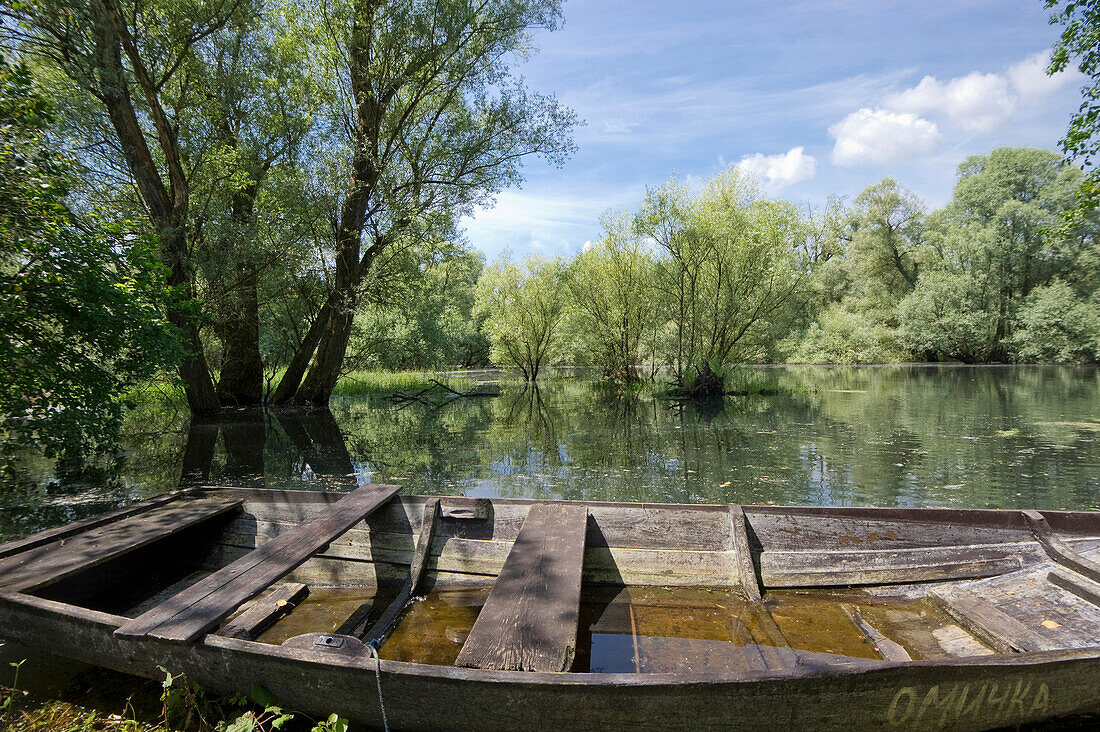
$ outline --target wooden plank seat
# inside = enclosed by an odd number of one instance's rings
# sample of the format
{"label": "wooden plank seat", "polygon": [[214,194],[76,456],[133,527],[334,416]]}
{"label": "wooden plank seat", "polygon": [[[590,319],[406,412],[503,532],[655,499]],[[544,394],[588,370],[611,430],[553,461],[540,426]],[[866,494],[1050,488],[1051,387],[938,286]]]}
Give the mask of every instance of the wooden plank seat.
{"label": "wooden plank seat", "polygon": [[243,603],[251,599],[289,572],[301,565],[313,555],[385,503],[400,490],[400,486],[366,485],[350,493],[305,521],[294,529],[278,535],[254,550],[118,628],[114,634],[125,637],[148,637],[180,642],[191,642],[219,624]]}
{"label": "wooden plank seat", "polygon": [[588,508],[577,504],[535,504],[530,508],[498,577],[456,661],[457,666],[486,669],[563,672],[571,666],[576,649],[584,550]]}
{"label": "wooden plank seat", "polygon": [[105,522],[82,522],[91,528],[73,535],[67,530],[54,530],[42,538],[31,537],[18,543],[22,550],[0,558],[0,587],[18,592],[30,592],[71,576],[79,572],[102,564],[239,508],[244,499],[214,498],[183,498],[178,495],[164,504],[159,498],[146,503],[137,514],[132,506],[112,513],[113,520]]}

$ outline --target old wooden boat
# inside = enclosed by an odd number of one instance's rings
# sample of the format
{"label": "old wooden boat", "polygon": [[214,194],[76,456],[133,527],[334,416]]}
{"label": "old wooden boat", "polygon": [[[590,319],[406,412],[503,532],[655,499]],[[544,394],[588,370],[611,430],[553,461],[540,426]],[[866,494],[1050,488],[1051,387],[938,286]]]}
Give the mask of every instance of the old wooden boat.
{"label": "old wooden boat", "polygon": [[622,728],[986,729],[1095,714],[1100,705],[1100,513],[1088,512],[626,504],[405,496],[394,486],[367,485],[348,493],[211,488],[174,493],[0,546],[0,636],[112,669],[155,677],[160,665],[217,691],[246,691],[258,683],[290,707],[322,716],[335,711],[364,724],[402,729]]}

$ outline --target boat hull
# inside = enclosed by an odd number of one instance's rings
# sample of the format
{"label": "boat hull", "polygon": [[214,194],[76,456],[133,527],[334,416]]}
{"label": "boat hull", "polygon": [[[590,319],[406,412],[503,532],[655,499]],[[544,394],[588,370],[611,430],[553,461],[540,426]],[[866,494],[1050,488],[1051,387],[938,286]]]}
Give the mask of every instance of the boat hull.
{"label": "boat hull", "polygon": [[1100,649],[1084,649],[904,663],[873,662],[842,667],[806,666],[751,674],[695,674],[689,677],[661,674],[532,673],[462,669],[395,662],[321,648],[278,646],[212,635],[197,643],[138,642],[113,635],[126,618],[0,590],[0,623],[9,639],[95,665],[150,678],[162,677],[164,667],[216,692],[240,692],[260,683],[287,707],[320,717],[336,712],[362,725],[383,725],[375,672],[380,673],[387,719],[392,729],[504,730],[562,728],[592,730],[624,727],[668,729],[916,729],[986,730],[1100,713]]}

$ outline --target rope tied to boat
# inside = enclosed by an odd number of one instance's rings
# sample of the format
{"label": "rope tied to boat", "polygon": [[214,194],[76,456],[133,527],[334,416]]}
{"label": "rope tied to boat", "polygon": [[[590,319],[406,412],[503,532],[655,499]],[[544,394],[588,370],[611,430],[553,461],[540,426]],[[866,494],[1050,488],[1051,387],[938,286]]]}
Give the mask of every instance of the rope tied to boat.
{"label": "rope tied to boat", "polygon": [[380,647],[379,639],[375,639],[366,644],[370,655],[374,659],[377,690],[383,725],[384,732],[389,732],[389,728],[387,715],[384,703],[381,679],[379,647]]}

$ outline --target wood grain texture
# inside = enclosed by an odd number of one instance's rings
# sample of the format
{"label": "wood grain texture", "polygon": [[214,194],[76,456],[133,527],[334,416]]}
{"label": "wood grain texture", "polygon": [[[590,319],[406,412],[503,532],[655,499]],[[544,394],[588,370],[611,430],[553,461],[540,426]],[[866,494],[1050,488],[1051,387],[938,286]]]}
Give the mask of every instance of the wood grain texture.
{"label": "wood grain texture", "polygon": [[316,514],[295,529],[279,536],[119,628],[115,633],[124,637],[152,637],[170,641],[191,642],[218,624],[244,602],[257,595],[278,579],[297,567],[387,501],[400,490],[399,486],[366,485],[346,495],[327,509]]}
{"label": "wood grain texture", "polygon": [[456,661],[457,666],[485,669],[562,672],[568,670],[575,655],[585,539],[589,511],[582,505],[556,504],[537,504],[531,507],[504,565]]}
{"label": "wood grain texture", "polygon": [[807,548],[801,551],[765,551],[760,556],[760,570],[763,583],[766,588],[899,584],[989,577],[1020,569],[1025,563],[1043,561],[1043,555],[1034,541],[971,545],[962,545],[899,549],[821,550]]}
{"label": "wood grain texture", "polygon": [[929,597],[968,631],[1001,653],[1055,650],[1059,647],[1015,618],[1003,612],[978,596],[960,587],[934,589]]}
{"label": "wood grain texture", "polygon": [[141,512],[102,524],[92,524],[92,528],[73,535],[56,535],[53,541],[34,544],[23,551],[0,559],[0,587],[20,591],[31,591],[101,564],[239,508],[244,502],[240,499],[215,498],[211,499],[181,499],[144,508]]}
{"label": "wood grain texture", "polygon": [[1048,581],[1053,584],[1100,608],[1100,584],[1070,573],[1055,569],[1048,573]]}
{"label": "wood grain texture", "polygon": [[1027,510],[1022,512],[1035,536],[1052,560],[1082,575],[1095,582],[1100,582],[1100,564],[1082,556],[1067,545],[1055,534],[1045,516],[1037,511]]}
{"label": "wood grain texture", "polygon": [[734,552],[742,588],[751,601],[760,601],[762,597],[760,585],[754,567],[745,514],[741,506],[735,504],[730,506],[730,512]]}
{"label": "wood grain texture", "polygon": [[270,593],[259,598],[250,606],[219,629],[218,634],[243,639],[253,639],[288,613],[309,594],[309,589],[304,583],[284,583]]}

